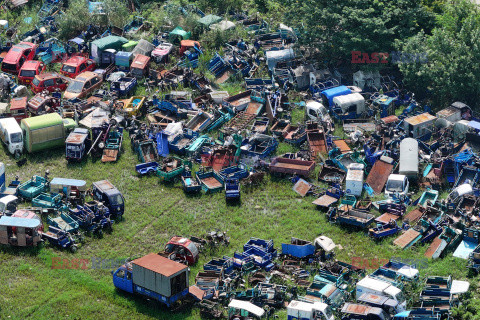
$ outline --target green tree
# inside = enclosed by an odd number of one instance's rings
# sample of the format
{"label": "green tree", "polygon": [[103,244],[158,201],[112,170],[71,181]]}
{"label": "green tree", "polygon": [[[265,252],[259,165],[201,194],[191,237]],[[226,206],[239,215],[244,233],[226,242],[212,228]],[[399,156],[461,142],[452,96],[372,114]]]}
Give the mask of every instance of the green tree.
{"label": "green tree", "polygon": [[394,39],[406,39],[423,29],[430,30],[433,26],[433,13],[429,12],[418,0],[399,0],[395,1],[369,0],[277,0],[287,4],[286,17],[289,23],[302,30],[301,41],[305,44],[310,44],[321,50],[321,54],[331,59],[344,58],[349,59],[352,51],[373,52],[390,52],[394,47]]}
{"label": "green tree", "polygon": [[474,106],[479,106],[478,97],[480,93],[480,50],[479,42],[480,36],[480,12],[476,6],[466,0],[460,0],[454,4],[450,3],[445,6],[444,13],[437,20],[438,26],[433,30],[431,35],[420,33],[410,38],[404,43],[398,42],[400,48],[406,52],[426,52],[428,59],[428,63],[404,63],[398,65],[404,75],[406,84],[417,92],[423,94],[433,93],[431,100],[438,106],[444,106],[454,101],[459,100]]}

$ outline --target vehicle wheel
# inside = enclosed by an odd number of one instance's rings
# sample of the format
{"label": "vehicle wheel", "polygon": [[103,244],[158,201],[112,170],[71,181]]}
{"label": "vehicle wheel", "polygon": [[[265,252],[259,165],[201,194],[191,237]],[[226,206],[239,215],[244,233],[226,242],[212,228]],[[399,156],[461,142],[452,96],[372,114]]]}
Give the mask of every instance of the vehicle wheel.
{"label": "vehicle wheel", "polygon": [[75,253],[77,250],[78,249],[76,245],[72,245],[70,248],[70,251],[73,253]]}
{"label": "vehicle wheel", "polygon": [[98,239],[99,238],[103,238],[103,230],[101,229],[100,228],[97,232]]}

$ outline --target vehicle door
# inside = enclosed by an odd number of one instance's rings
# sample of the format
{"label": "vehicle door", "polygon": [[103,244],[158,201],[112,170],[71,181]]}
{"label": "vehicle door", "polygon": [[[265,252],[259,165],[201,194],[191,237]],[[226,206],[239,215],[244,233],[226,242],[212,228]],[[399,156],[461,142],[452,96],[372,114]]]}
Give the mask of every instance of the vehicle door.
{"label": "vehicle door", "polygon": [[36,75],[40,74],[44,72],[46,68],[46,65],[44,63],[40,63],[40,64],[37,70],[36,71]]}
{"label": "vehicle door", "polygon": [[93,70],[95,66],[94,62],[92,60],[88,60],[85,62],[86,66],[86,70],[89,71],[93,71]]}
{"label": "vehicle door", "polygon": [[43,84],[46,90],[50,91],[50,92],[54,90],[55,88],[55,82],[53,78],[45,80]]}
{"label": "vehicle door", "polygon": [[113,274],[114,280],[115,285],[120,289],[131,292],[131,288],[130,281],[127,276],[130,275],[130,280],[131,278],[131,273],[123,269],[119,269]]}
{"label": "vehicle door", "polygon": [[85,62],[84,62],[82,63],[77,67],[75,75],[77,75],[83,72],[84,70],[85,72],[86,66]]}
{"label": "vehicle door", "polygon": [[65,91],[68,85],[68,82],[60,77],[55,79],[55,89],[57,89],[61,91]]}

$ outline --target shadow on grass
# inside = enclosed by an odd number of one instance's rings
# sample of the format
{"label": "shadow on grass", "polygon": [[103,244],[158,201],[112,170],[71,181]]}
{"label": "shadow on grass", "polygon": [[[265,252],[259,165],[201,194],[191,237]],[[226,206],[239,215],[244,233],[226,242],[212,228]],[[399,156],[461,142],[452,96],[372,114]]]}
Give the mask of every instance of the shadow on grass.
{"label": "shadow on grass", "polygon": [[132,294],[123,291],[119,289],[115,289],[115,293],[124,298],[134,302],[137,312],[141,313],[150,317],[158,319],[165,319],[165,314],[169,314],[172,316],[168,319],[183,319],[191,315],[192,311],[193,304],[185,300],[171,307],[170,308],[158,301],[153,299],[149,299],[143,296],[136,294]]}
{"label": "shadow on grass", "polygon": [[21,255],[30,256],[37,256],[42,248],[44,246],[41,244],[36,245],[38,246],[32,247],[34,246],[24,247],[8,245],[0,245],[0,251],[16,256],[23,256]]}

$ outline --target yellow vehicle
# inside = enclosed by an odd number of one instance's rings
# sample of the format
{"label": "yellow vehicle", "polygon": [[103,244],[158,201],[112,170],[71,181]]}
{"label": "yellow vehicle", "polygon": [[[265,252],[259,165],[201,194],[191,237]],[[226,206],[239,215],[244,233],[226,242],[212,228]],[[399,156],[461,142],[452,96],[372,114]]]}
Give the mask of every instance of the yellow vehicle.
{"label": "yellow vehicle", "polygon": [[144,103],[146,98],[142,96],[132,96],[131,98],[127,100],[123,108],[123,112],[124,112],[130,116],[137,116],[146,113],[144,109]]}

